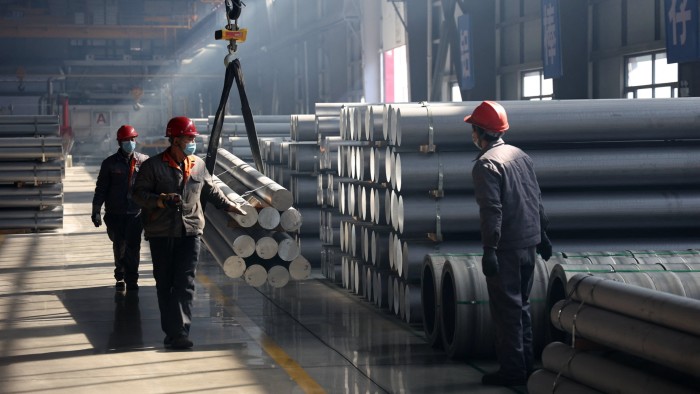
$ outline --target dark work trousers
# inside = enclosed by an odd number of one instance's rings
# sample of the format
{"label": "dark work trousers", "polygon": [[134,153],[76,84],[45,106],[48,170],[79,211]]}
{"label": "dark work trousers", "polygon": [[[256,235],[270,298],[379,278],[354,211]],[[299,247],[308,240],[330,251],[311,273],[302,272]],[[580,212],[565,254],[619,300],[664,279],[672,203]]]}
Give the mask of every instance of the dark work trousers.
{"label": "dark work trousers", "polygon": [[183,237],[153,237],[149,238],[151,252],[153,264],[153,272],[156,283],[158,301],[161,318],[161,327],[164,333],[172,338],[176,338],[182,335],[188,336],[190,331],[192,312],[192,304],[195,291],[195,274],[201,246],[199,236],[187,236]]}
{"label": "dark work trousers", "polygon": [[495,328],[497,358],[500,364],[500,373],[503,377],[516,379],[525,378],[527,374],[533,367],[532,332],[529,298],[533,283],[534,267],[536,256],[536,248],[534,247],[510,250],[497,250],[497,256],[499,264],[499,274],[490,278],[486,278],[491,315]]}
{"label": "dark work trousers", "polygon": [[123,280],[128,284],[137,284],[139,276],[140,251],[142,230],[143,230],[141,219],[138,215],[128,214],[114,214],[106,213],[104,219],[107,229],[107,233],[113,244],[114,261],[115,263],[114,276],[117,281]]}

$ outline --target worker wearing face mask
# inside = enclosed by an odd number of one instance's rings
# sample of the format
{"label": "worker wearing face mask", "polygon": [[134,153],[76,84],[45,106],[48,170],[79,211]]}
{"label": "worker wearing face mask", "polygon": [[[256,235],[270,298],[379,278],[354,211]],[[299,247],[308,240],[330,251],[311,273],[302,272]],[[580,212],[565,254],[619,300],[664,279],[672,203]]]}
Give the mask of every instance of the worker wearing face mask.
{"label": "worker wearing face mask", "polygon": [[140,208],[132,199],[132,189],[142,163],[148,159],[147,155],[135,152],[137,133],[133,126],[127,125],[122,125],[117,132],[118,151],[104,160],[101,165],[93,199],[91,220],[96,227],[102,226],[101,207],[105,205],[104,220],[109,238],[113,244],[114,261],[115,265],[114,276],[116,283],[115,287],[117,291],[129,290],[134,291],[138,290],[138,285],[142,226],[140,216]]}
{"label": "worker wearing face mask", "polygon": [[197,130],[191,119],[180,116],[171,119],[167,125],[166,132],[170,145],[165,151],[151,158],[144,163],[134,188],[134,199],[143,209],[143,219],[145,235],[150,244],[151,253],[161,319],[161,327],[165,335],[164,346],[176,349],[189,349],[194,344],[189,338],[192,314],[192,302],[195,291],[195,273],[201,245],[200,240],[205,223],[205,219],[200,198],[204,198],[217,208],[245,216],[239,205],[229,200],[213,182],[203,160],[195,155]]}

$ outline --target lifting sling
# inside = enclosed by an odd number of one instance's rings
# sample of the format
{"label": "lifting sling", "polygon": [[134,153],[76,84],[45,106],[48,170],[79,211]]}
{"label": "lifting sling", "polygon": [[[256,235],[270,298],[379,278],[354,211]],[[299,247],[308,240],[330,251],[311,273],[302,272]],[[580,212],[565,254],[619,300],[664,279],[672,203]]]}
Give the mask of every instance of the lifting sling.
{"label": "lifting sling", "polygon": [[241,5],[246,5],[240,0],[225,0],[227,23],[226,29],[215,31],[215,39],[226,39],[230,42],[228,46],[229,52],[225,59],[226,69],[224,85],[211,132],[205,162],[207,171],[213,175],[222,129],[229,95],[234,79],[238,90],[241,103],[242,114],[248,139],[256,168],[260,173],[264,173],[258,140],[253,117],[246,94],[242,71],[239,59],[235,55],[237,47],[237,41],[245,41],[247,30],[238,28],[237,20],[241,12]]}

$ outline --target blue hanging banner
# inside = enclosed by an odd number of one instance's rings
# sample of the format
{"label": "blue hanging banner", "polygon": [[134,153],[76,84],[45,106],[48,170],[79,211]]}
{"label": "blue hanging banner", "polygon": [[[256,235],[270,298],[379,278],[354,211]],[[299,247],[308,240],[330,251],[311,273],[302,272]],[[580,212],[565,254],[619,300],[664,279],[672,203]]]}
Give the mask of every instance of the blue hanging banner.
{"label": "blue hanging banner", "polygon": [[475,86],[475,82],[472,55],[472,48],[471,31],[470,16],[466,14],[458,17],[458,29],[460,40],[460,60],[461,58],[460,86],[462,90],[467,90],[471,89]]}
{"label": "blue hanging banner", "polygon": [[666,37],[667,63],[677,63],[697,60],[700,54],[698,35],[698,0],[665,0],[664,4],[666,27]]}
{"label": "blue hanging banner", "polygon": [[545,79],[554,78],[558,78],[563,75],[561,46],[561,36],[559,10],[559,0],[542,0],[542,49],[543,73]]}

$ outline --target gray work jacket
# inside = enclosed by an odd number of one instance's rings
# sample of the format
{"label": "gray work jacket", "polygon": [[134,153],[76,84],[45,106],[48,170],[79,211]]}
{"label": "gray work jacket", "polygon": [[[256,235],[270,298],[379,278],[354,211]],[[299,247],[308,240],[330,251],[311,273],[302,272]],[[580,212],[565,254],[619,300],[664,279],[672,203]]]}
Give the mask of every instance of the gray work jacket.
{"label": "gray work jacket", "polygon": [[501,249],[516,249],[534,246],[540,243],[542,231],[546,230],[547,220],[542,203],[540,190],[531,158],[519,148],[506,144],[500,139],[491,143],[477,156],[472,172],[476,200],[480,210],[480,227],[483,246]]}
{"label": "gray work jacket", "polygon": [[[189,163],[189,171],[181,167],[171,159],[167,150],[149,159],[142,164],[140,172],[133,189],[133,200],[143,208],[142,215],[145,237],[175,237],[201,235],[205,224],[205,219],[200,199],[203,195],[209,202],[221,210],[231,205],[230,201],[213,182],[211,176],[206,169],[204,161],[200,158],[193,155],[189,156],[185,163]],[[160,193],[179,193],[182,197],[183,203],[180,210],[158,207],[157,202]]]}

